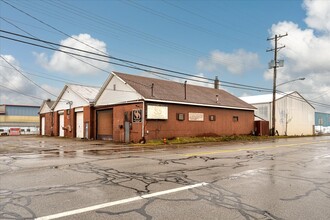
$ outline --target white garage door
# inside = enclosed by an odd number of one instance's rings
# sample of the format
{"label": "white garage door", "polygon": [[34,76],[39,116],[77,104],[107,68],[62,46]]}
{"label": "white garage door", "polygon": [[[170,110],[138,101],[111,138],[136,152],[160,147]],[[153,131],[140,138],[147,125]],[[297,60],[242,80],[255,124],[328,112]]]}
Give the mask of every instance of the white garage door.
{"label": "white garage door", "polygon": [[45,117],[42,117],[41,120],[41,135],[45,135]]}
{"label": "white garage door", "polygon": [[76,112],[76,136],[77,138],[81,138],[85,137],[83,135],[83,112]]}
{"label": "white garage door", "polygon": [[62,114],[63,115],[59,115],[59,135],[60,137],[64,137],[64,129],[63,131],[64,123],[64,115]]}

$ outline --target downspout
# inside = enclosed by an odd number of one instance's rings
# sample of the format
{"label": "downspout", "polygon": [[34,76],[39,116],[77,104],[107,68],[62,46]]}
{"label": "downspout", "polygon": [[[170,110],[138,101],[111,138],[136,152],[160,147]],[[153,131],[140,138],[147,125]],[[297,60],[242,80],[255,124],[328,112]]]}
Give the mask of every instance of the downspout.
{"label": "downspout", "polygon": [[142,110],[142,128],[141,135],[142,137],[140,138],[144,138],[145,134],[145,102],[143,99],[142,103],[143,101],[142,105],[143,103]]}
{"label": "downspout", "polygon": [[54,110],[51,110],[51,132],[50,136],[54,136]]}

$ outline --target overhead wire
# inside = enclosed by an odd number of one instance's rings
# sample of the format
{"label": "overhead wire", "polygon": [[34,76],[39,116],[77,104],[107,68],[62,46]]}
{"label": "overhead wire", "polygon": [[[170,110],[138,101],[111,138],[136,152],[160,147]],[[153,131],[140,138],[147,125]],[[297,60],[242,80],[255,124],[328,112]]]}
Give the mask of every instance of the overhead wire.
{"label": "overhead wire", "polygon": [[45,100],[42,98],[30,95],[27,94],[20,91],[15,90],[7,87],[3,85],[0,85],[0,87],[2,87],[8,90],[19,94],[25,96],[36,99],[43,101]]}
{"label": "overhead wire", "polygon": [[8,61],[6,60],[8,59],[4,58],[1,54],[0,57],[9,65],[15,70],[23,76],[23,77],[36,86],[47,93],[55,97],[58,95],[55,95],[47,90],[43,88],[32,80],[30,79],[17,68]]}
{"label": "overhead wire", "polygon": [[[150,70],[140,69],[142,68],[136,68],[144,71],[149,71],[150,73]],[[190,76],[193,77],[197,77],[194,75]],[[172,76],[171,74],[171,77],[175,77],[177,76]],[[222,85],[225,86],[227,85]],[[61,46],[63,46],[62,44]],[[116,63],[115,65],[117,65]],[[190,78],[189,80],[191,80]],[[211,80],[210,78],[209,80]],[[205,83],[204,81],[203,83]],[[226,83],[225,81],[224,83]],[[230,87],[229,85],[228,87]],[[242,89],[241,87],[240,89]],[[4,2],[5,2],[6,1],[4,1]],[[149,66],[149,68],[150,68],[150,67]],[[3,0],[2,0],[2,1],[3,1]]]}
{"label": "overhead wire", "polygon": [[[160,75],[178,78],[181,79],[193,81],[201,83],[214,84],[212,83],[199,80],[201,79],[197,80],[192,78],[188,78],[179,76],[175,76],[170,74],[162,73],[164,72],[152,71],[148,70],[143,68],[137,67],[128,66],[123,64],[113,62],[109,62],[110,63],[116,65],[122,66],[139,70],[143,71],[150,72]],[[68,53],[74,55],[79,56],[90,59],[97,60],[103,62],[107,62],[109,61],[96,58],[74,53],[72,52],[64,51],[59,49],[55,49],[53,48],[40,45],[28,42],[25,42],[25,43],[44,48],[59,51],[64,53]],[[256,88],[242,88],[242,86],[240,85],[223,85],[221,86],[232,88],[250,90],[258,91],[262,91],[260,89],[256,90]],[[312,101],[313,104],[327,106],[327,104],[320,103],[314,102]],[[188,75],[191,77],[194,77],[206,79],[208,78],[205,78],[193,75]],[[93,55],[93,52],[86,51],[86,53],[92,53]],[[268,92],[272,90],[271,89],[267,89]],[[15,40],[21,42],[20,40],[14,39]],[[1,37],[7,38],[8,37],[0,36]],[[76,48],[69,48],[74,50]],[[99,55],[102,56],[104,55]]]}
{"label": "overhead wire", "polygon": [[[145,64],[124,59],[115,57],[113,56],[104,55],[88,51],[59,44],[48,41],[41,40],[22,35],[6,31],[0,29],[0,32],[24,38],[49,44],[54,45],[68,49],[86,53],[89,54],[102,57],[102,58],[106,58],[113,59],[118,61],[122,61],[136,65],[149,68],[172,73],[186,76],[201,79],[203,80],[214,81],[214,79],[212,79],[179,71],[172,70]],[[49,47],[38,44],[25,41],[9,37],[4,36],[0,36],[0,37],[11,40],[44,48],[58,51],[68,53],[73,55],[77,55],[79,56],[96,60],[103,62],[107,62],[106,60],[100,59],[94,57],[90,57],[83,55],[74,53],[60,49],[49,48]],[[261,90],[262,91],[267,90],[265,91],[270,91],[270,89],[261,87],[247,85],[236,83],[220,80],[219,79],[220,83],[248,88]],[[131,68],[146,71],[151,71],[146,69],[135,67]],[[120,64],[111,61],[108,63],[118,65]],[[125,65],[120,65],[126,67],[130,68],[129,66]],[[153,70],[150,72],[160,73],[155,71],[154,71]],[[171,75],[166,75],[169,76],[173,76]]]}

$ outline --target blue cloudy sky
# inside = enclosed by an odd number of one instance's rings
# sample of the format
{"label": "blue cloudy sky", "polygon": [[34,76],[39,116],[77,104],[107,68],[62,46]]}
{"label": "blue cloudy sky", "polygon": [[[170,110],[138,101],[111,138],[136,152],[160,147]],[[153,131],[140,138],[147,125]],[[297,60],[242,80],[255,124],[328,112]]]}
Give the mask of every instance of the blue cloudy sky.
{"label": "blue cloudy sky", "polygon": [[[156,0],[152,1],[108,0],[73,0],[45,1],[0,0],[0,22],[1,36],[23,40],[14,33],[56,43],[62,45],[90,51],[149,65],[173,70],[207,78],[218,76],[219,80],[258,87],[272,89],[272,70],[268,70],[268,64],[274,54],[265,50],[272,48],[274,42],[266,40],[276,34],[289,34],[279,40],[279,46],[286,46],[278,52],[279,59],[284,59],[284,67],[278,69],[278,84],[302,77],[307,79],[286,84],[278,88],[282,91],[296,90],[308,100],[321,103],[330,104],[330,1],[326,0],[219,0],[215,1],[207,0]],[[42,99],[50,98],[54,100],[66,82],[100,87],[111,70],[154,77],[155,74],[144,73],[140,70],[80,57],[77,59],[64,53],[10,40],[2,37],[0,41],[0,104],[40,104]],[[265,91],[231,88],[222,83],[222,88],[237,96],[265,94]],[[329,107],[314,104],[317,111],[330,112]],[[46,44],[35,40],[34,43],[56,49],[63,49],[63,47]],[[102,60],[128,65],[128,63],[106,58]],[[167,79],[180,81],[180,79],[166,76]],[[204,86],[210,85],[202,82],[198,84]],[[188,78],[188,83],[196,83]],[[150,71],[156,71],[152,68],[145,68]]]}

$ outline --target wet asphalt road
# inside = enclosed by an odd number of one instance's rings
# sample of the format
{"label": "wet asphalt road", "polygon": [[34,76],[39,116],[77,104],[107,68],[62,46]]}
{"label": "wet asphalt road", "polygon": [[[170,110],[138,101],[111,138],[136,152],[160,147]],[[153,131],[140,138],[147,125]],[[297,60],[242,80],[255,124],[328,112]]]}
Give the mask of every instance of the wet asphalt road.
{"label": "wet asphalt road", "polygon": [[[273,141],[250,143],[233,143],[164,148],[164,147],[153,149],[149,147],[141,148],[135,146],[115,145],[107,142],[93,141],[85,141],[55,138],[25,137],[0,137],[0,219],[34,219],[40,217],[51,219],[53,214],[61,214],[61,219],[330,219],[330,136],[282,139]],[[96,205],[104,205],[89,211],[81,208],[92,208]],[[195,187],[190,189],[182,188],[188,186]],[[154,195],[160,191],[164,195]]]}

